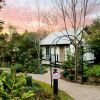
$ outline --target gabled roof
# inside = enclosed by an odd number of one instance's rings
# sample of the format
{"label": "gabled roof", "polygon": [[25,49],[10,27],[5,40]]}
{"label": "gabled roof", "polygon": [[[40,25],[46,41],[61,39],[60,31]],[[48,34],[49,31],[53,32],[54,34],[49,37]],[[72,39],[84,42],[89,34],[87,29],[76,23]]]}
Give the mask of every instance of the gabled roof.
{"label": "gabled roof", "polygon": [[[60,32],[53,32],[49,34],[47,37],[46,37],[41,41],[41,45],[54,45],[57,44],[57,45],[66,44],[66,45],[69,45],[70,44],[70,39],[68,38],[67,35],[73,35],[74,36],[74,32],[72,28],[71,30],[68,30],[68,34],[67,33],[66,31],[60,31]],[[82,28],[80,28],[77,30],[77,35],[82,31]],[[71,39],[73,39],[74,37],[70,36]],[[78,40],[80,38],[80,35],[78,36]],[[63,37],[64,36],[66,35],[66,37]],[[62,38],[61,38],[62,37]]]}

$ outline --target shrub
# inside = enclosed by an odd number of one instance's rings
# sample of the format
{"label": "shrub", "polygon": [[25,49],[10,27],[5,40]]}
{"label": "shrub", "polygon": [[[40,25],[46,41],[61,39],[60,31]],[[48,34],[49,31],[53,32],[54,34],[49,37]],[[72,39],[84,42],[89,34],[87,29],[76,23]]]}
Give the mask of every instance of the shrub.
{"label": "shrub", "polygon": [[86,70],[86,75],[89,76],[96,77],[100,77],[100,65],[94,65],[94,66],[87,71]]}
{"label": "shrub", "polygon": [[75,76],[70,74],[69,76],[68,74],[68,77],[70,81],[74,81],[75,77]]}
{"label": "shrub", "polygon": [[27,76],[26,79],[26,85],[28,86],[32,86],[32,76]]}
{"label": "shrub", "polygon": [[64,77],[66,77],[70,74],[69,73],[68,71],[64,71],[63,74]]}
{"label": "shrub", "polygon": [[21,64],[15,64],[14,66],[14,70],[16,70],[16,72],[24,72],[24,66]]}
{"label": "shrub", "polygon": [[27,70],[28,72],[32,73],[33,72],[35,74],[42,74],[47,72],[47,71],[46,67],[45,67],[41,65],[39,68],[35,65],[36,66],[29,66]]}
{"label": "shrub", "polygon": [[24,90],[25,85],[24,87],[25,81],[25,75],[21,75],[20,73],[17,77],[16,72],[15,74],[13,67],[11,70],[11,73],[7,74],[8,73],[2,72],[0,75],[0,84],[1,82],[0,89],[0,96],[2,99],[3,100],[19,100],[23,99],[24,100],[29,99],[29,98],[34,96],[34,91],[29,90],[25,91]]}
{"label": "shrub", "polygon": [[83,76],[83,82],[87,82],[88,78],[87,76]]}
{"label": "shrub", "polygon": [[25,69],[25,70],[29,72],[30,73],[36,72],[35,71],[35,66],[30,66]]}
{"label": "shrub", "polygon": [[73,64],[74,60],[73,54],[72,56],[69,50],[67,53],[67,57],[65,63],[64,61],[63,67],[65,70],[68,69],[73,69],[74,67],[74,62]]}

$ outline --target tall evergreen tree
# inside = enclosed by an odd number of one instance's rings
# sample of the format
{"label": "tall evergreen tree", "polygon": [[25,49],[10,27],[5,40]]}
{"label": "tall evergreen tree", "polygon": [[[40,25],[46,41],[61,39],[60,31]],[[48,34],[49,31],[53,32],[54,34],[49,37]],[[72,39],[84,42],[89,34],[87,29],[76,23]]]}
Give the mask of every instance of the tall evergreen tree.
{"label": "tall evergreen tree", "polygon": [[99,60],[100,54],[100,18],[96,18],[98,19],[94,20],[93,24],[89,27],[89,29],[91,33],[87,39],[87,43],[91,46],[91,48],[94,52],[96,59],[95,58],[95,63],[100,63],[100,58]]}

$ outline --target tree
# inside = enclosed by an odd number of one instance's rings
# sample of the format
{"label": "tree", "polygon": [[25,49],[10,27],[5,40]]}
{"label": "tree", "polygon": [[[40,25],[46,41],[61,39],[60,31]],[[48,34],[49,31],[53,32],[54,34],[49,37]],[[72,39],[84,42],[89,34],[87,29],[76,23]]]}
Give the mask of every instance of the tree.
{"label": "tree", "polygon": [[5,4],[5,0],[0,0],[0,10]]}
{"label": "tree", "polygon": [[47,36],[49,32],[50,31],[42,30],[37,30],[36,33],[39,39],[41,40]]}
{"label": "tree", "polygon": [[[40,62],[41,56],[41,49],[39,48],[40,46],[40,38],[38,38],[37,34],[35,32],[31,32],[25,31],[26,32],[22,35],[18,33],[16,27],[12,26],[14,25],[9,25],[9,30],[10,34],[9,35],[7,34],[0,34],[0,58],[1,64],[3,63],[7,64],[8,62],[9,64],[16,63],[24,65],[24,66],[26,69],[30,67],[36,67],[36,71],[38,67],[39,69],[38,65],[39,67],[38,63]],[[31,71],[32,73],[34,69],[32,69]]]}
{"label": "tree", "polygon": [[0,33],[1,33],[3,29],[4,21],[0,20]]}
{"label": "tree", "polygon": [[1,33],[3,34],[0,34],[0,62],[5,61],[6,56],[8,51],[8,44],[7,40],[8,38],[8,34],[4,33],[6,34]]}
{"label": "tree", "polygon": [[14,34],[18,34],[16,27],[13,25],[9,24],[8,26],[9,34],[10,32],[9,39],[12,39],[12,37]]}
{"label": "tree", "polygon": [[96,56],[95,63],[100,63],[100,58],[99,60],[100,54],[100,18],[96,18],[98,19],[94,20],[92,25],[88,27],[88,28],[91,33],[89,36],[89,37],[86,38],[87,42],[90,46],[92,50],[93,52],[94,50],[95,58]]}
{"label": "tree", "polygon": [[25,65],[25,67],[27,67],[32,66],[37,68],[35,69],[39,69],[40,67],[40,62],[39,64],[41,57],[41,53],[40,55],[41,49],[38,47],[40,46],[40,42],[35,32],[27,32],[29,33],[24,33],[22,36],[22,38],[20,42],[18,47],[19,49],[19,61],[20,63]]}
{"label": "tree", "polygon": [[[0,20],[0,32],[2,32],[3,28],[4,21]],[[5,4],[5,0],[0,0],[0,11],[1,9]]]}
{"label": "tree", "polygon": [[[97,0],[51,0],[52,4],[54,5],[54,9],[55,9],[58,15],[61,20],[62,22],[63,20],[64,28],[66,31],[66,35],[69,35],[68,30],[67,22],[68,24],[69,22],[73,30],[73,34],[74,33],[72,37],[68,36],[68,38],[73,42],[70,42],[74,45],[75,51],[75,79],[77,82],[77,58],[78,60],[77,55],[77,49],[78,45],[80,42],[83,36],[83,32],[79,34],[77,34],[78,29],[81,27],[84,29],[86,25],[86,19],[87,15],[91,13],[98,3]],[[80,35],[81,37],[81,38],[78,42],[76,38]],[[74,40],[73,38],[74,36]]]}
{"label": "tree", "polygon": [[43,11],[42,14],[42,21],[46,24],[47,30],[51,31],[52,32],[58,29],[59,27],[60,29],[59,24],[62,24],[58,22],[60,22],[59,17],[55,10],[53,9],[54,10],[47,11]]}

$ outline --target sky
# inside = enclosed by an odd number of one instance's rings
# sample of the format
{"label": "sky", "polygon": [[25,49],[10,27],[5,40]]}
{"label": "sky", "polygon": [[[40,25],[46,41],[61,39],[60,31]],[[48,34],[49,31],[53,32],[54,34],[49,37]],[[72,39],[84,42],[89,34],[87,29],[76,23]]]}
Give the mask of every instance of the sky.
{"label": "sky", "polygon": [[[39,26],[37,9],[37,5],[38,5],[40,6],[41,9],[40,10],[48,9],[52,6],[53,6],[50,1],[51,0],[9,0],[5,0],[6,2],[6,4],[0,12],[0,20],[4,20],[5,22],[5,28],[7,32],[7,27],[10,23],[10,25],[14,25],[18,30],[23,31],[26,29],[32,31],[36,30],[40,27],[37,26]],[[90,22],[90,20],[96,18],[96,16],[100,16],[100,13],[99,9],[100,7],[97,7],[95,11],[94,11],[92,15],[90,14],[88,17],[89,20],[87,21]],[[41,22],[40,23],[41,28],[43,28],[47,25],[45,23]],[[37,3],[37,1],[38,1],[38,4]]]}
{"label": "sky", "polygon": [[[4,20],[6,25],[6,27],[10,24],[16,26],[16,28],[22,31],[26,29],[32,30],[36,30],[38,27],[36,26],[38,26],[37,11],[37,5],[41,6],[40,7],[42,11],[43,8],[44,10],[47,5],[49,8],[50,2],[46,2],[46,0],[38,0],[40,2],[37,4],[37,0],[5,0],[6,1],[6,5],[2,8],[4,9],[1,9],[0,14],[0,20]],[[45,27],[44,26],[45,24],[41,22],[40,25],[41,26]],[[46,5],[45,7],[43,6]]]}

